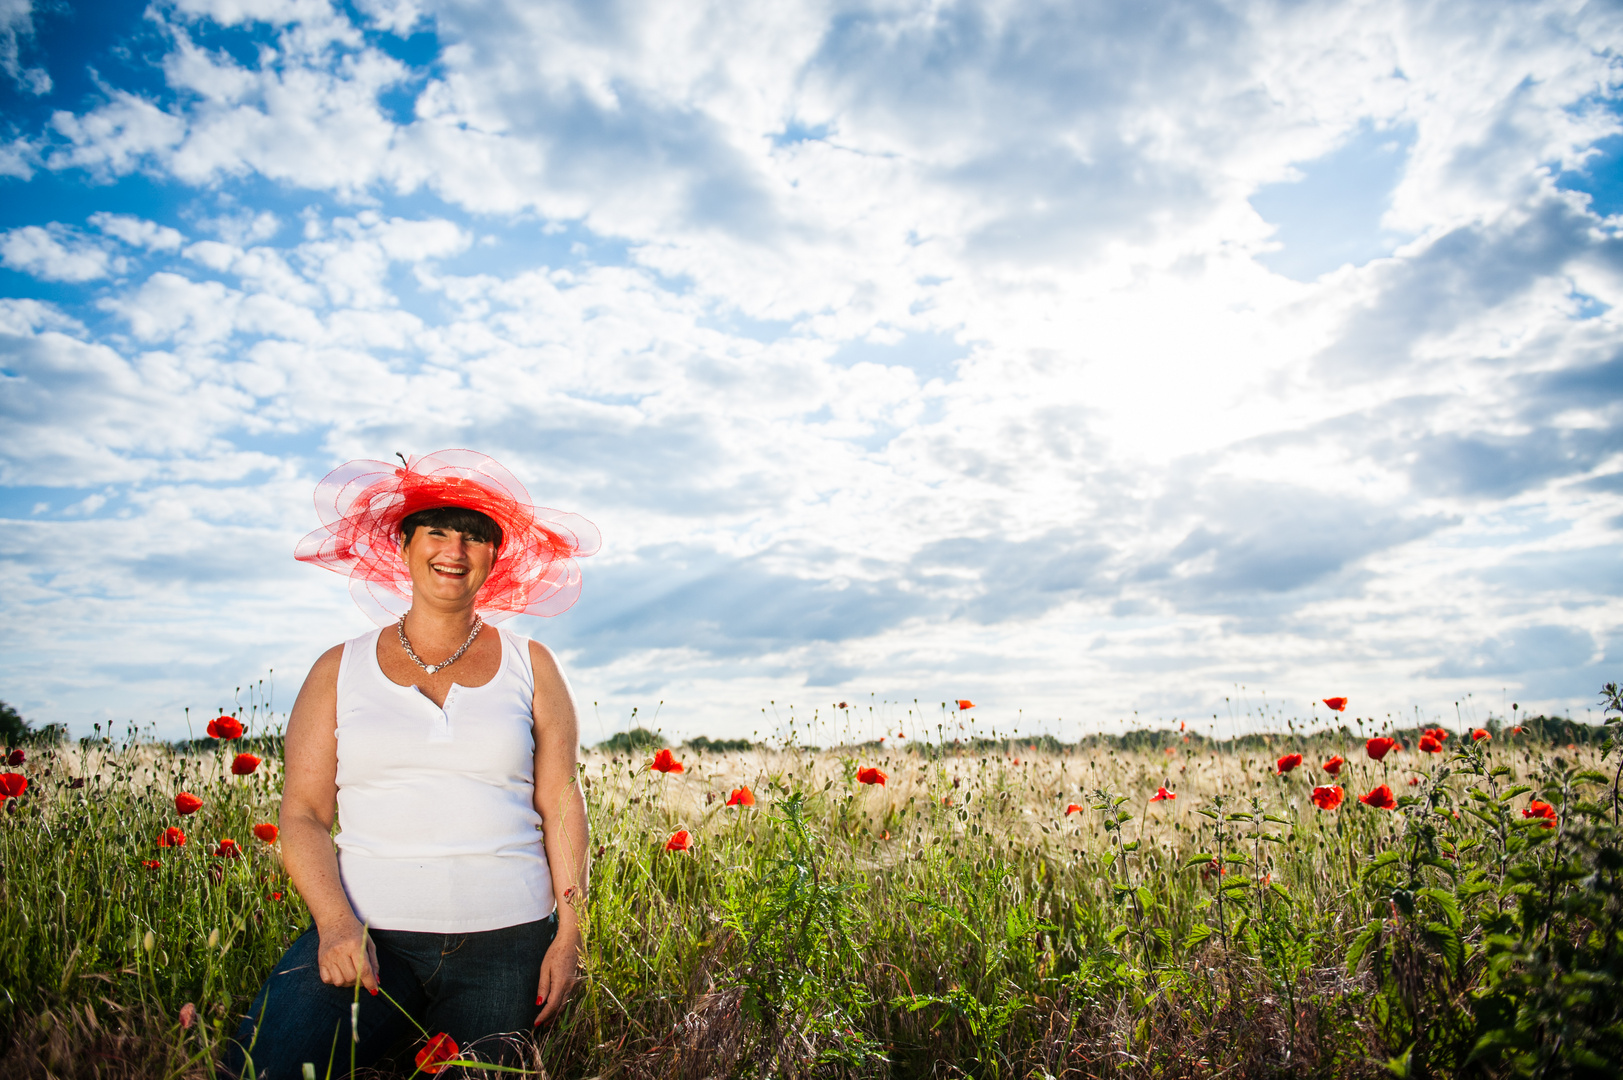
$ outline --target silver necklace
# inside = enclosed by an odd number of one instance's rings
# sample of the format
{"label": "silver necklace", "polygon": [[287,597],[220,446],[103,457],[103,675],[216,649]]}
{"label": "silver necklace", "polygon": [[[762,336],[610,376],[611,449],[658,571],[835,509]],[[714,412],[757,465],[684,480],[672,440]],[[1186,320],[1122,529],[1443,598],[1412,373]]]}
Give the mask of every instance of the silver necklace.
{"label": "silver necklace", "polygon": [[408,656],[421,668],[430,675],[451,665],[464,654],[480,632],[483,625],[482,618],[476,615],[473,627],[468,637],[458,649],[447,659],[440,663],[431,665],[423,662],[413,650],[405,634],[404,625],[406,616],[402,615],[397,625],[397,633],[401,644]]}

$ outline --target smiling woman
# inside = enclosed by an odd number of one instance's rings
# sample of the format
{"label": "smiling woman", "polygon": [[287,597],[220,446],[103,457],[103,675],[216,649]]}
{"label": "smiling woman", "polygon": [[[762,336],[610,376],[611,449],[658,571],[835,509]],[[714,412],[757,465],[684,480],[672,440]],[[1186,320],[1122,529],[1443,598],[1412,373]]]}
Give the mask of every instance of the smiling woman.
{"label": "smiling woman", "polygon": [[348,573],[356,600],[381,623],[396,622],[329,650],[314,664],[288,722],[280,834],[286,865],[315,922],[291,947],[258,992],[224,1064],[231,1076],[297,1077],[341,1047],[366,1066],[400,1056],[420,1027],[443,1035],[464,1056],[511,1060],[528,1029],[555,1016],[574,983],[580,943],[576,907],[588,877],[585,805],[575,781],[578,728],[571,691],[552,654],[543,645],[485,625],[521,612],[551,615],[572,605],[581,583],[573,558],[597,550],[598,532],[585,519],[532,506],[521,484],[492,459],[466,451],[442,451],[392,467],[380,462],[351,462],[330,474],[316,490],[324,527],[301,541],[296,557]]}

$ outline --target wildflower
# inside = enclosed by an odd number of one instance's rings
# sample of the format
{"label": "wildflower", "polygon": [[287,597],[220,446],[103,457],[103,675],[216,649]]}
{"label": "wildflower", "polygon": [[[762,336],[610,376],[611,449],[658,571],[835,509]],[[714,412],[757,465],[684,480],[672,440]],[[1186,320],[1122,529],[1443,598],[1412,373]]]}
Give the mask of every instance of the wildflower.
{"label": "wildflower", "polygon": [[253,834],[260,840],[266,843],[274,843],[279,835],[278,825],[267,823],[253,825]]}
{"label": "wildflower", "polygon": [[214,856],[222,858],[238,858],[241,854],[240,849],[234,839],[224,837],[213,852]]}
{"label": "wildflower", "polygon": [[185,833],[179,827],[168,827],[159,836],[157,840],[157,847],[180,847],[185,845],[187,841]]}
{"label": "wildflower", "polygon": [[857,770],[856,779],[863,784],[870,785],[876,784],[884,786],[888,778],[886,773],[876,767],[867,767]]}
{"label": "wildflower", "polygon": [[893,837],[888,829],[884,830],[880,838],[883,841],[888,841]]}
{"label": "wildflower", "polygon": [[274,891],[269,894],[269,899],[274,902],[280,902],[283,898],[283,893],[279,891]]}
{"label": "wildflower", "polygon": [[1422,736],[1419,742],[1419,748],[1422,752],[1429,753],[1439,753],[1442,749],[1442,743],[1432,735],[1428,733]]}
{"label": "wildflower", "polygon": [[1540,800],[1535,799],[1530,802],[1530,806],[1522,810],[1522,815],[1525,819],[1544,818],[1544,828],[1549,829],[1554,828],[1558,819],[1553,806]]}
{"label": "wildflower", "polygon": [[685,768],[683,764],[675,759],[671,749],[661,749],[656,754],[649,767],[652,771],[656,771],[666,774],[683,772]]}
{"label": "wildflower", "polygon": [[1338,712],[1344,712],[1349,701],[1345,696],[1321,699],[1331,709]]}
{"label": "wildflower", "polygon": [[183,1029],[189,1029],[195,1021],[197,1014],[197,1009],[194,1003],[187,1002],[180,1009],[178,1018],[180,1024]]}
{"label": "wildflower", "polygon": [[749,786],[742,786],[733,790],[726,802],[726,806],[750,807],[756,805],[756,799]]}
{"label": "wildflower", "polygon": [[161,868],[161,862],[157,860],[142,860],[141,865],[146,868],[154,870]]}
{"label": "wildflower", "polygon": [[974,703],[967,699],[960,699],[956,700],[957,711],[962,711],[970,709],[974,707]]}
{"label": "wildflower", "polygon": [[1176,799],[1176,794],[1171,792],[1164,786],[1160,786],[1155,794],[1150,798],[1150,802]]}
{"label": "wildflower", "polygon": [[218,739],[232,740],[240,738],[244,732],[242,725],[236,718],[228,715],[223,715],[210,721],[206,728],[209,736]]}
{"label": "wildflower", "polygon": [[1511,728],[1511,732],[1514,734],[1520,734],[1524,732],[1524,727],[1518,725]]}
{"label": "wildflower", "polygon": [[665,850],[672,851],[686,851],[692,848],[692,837],[687,829],[678,829],[665,844]]}
{"label": "wildflower", "polygon": [[1491,740],[1492,736],[1486,729],[1477,728],[1472,730],[1471,737],[1473,742],[1485,740]]}
{"label": "wildflower", "polygon": [[1417,776],[1409,778],[1408,783],[1411,786],[1418,786],[1421,782],[1421,778]]}
{"label": "wildflower", "polygon": [[26,761],[26,754],[21,748],[11,750],[6,759],[6,763],[12,767],[20,767]]}
{"label": "wildflower", "polygon": [[231,772],[235,775],[249,775],[255,772],[262,759],[249,753],[238,753],[234,758],[231,765]]}
{"label": "wildflower", "polygon": [[438,1074],[446,1067],[446,1063],[458,1058],[459,1047],[449,1034],[442,1032],[430,1038],[424,1048],[416,1054],[415,1061],[419,1070],[430,1075]]}
{"label": "wildflower", "polygon": [[1383,757],[1398,745],[1397,740],[1384,736],[1370,738],[1366,743],[1366,750],[1369,757],[1376,761],[1381,761]]}
{"label": "wildflower", "polygon": [[1303,755],[1299,753],[1291,753],[1281,756],[1276,763],[1276,770],[1279,775],[1286,774],[1302,764],[1303,760]]}
{"label": "wildflower", "polygon": [[1226,868],[1221,865],[1215,857],[1209,863],[1202,867],[1201,874],[1203,881],[1215,876],[1219,877],[1226,874]]}
{"label": "wildflower", "polygon": [[1074,803],[1067,804],[1064,814],[1068,817],[1071,813],[1079,813],[1084,811],[1084,807]]}
{"label": "wildflower", "polygon": [[0,775],[0,803],[6,799],[20,797],[25,793],[28,786],[28,779],[20,773],[6,773]]}
{"label": "wildflower", "polygon": [[1322,766],[1323,771],[1333,776],[1338,776],[1341,769],[1345,763],[1345,759],[1339,755],[1336,755],[1324,762]]}
{"label": "wildflower", "polygon": [[1340,806],[1344,798],[1344,789],[1340,786],[1315,786],[1311,794],[1312,802],[1321,810],[1334,810]]}
{"label": "wildflower", "polygon": [[1374,808],[1383,809],[1394,809],[1397,804],[1390,786],[1386,784],[1381,784],[1365,795],[1359,797],[1359,801]]}
{"label": "wildflower", "polygon": [[175,806],[178,813],[183,816],[189,815],[196,812],[202,805],[202,800],[193,794],[184,791],[177,794],[174,799]]}

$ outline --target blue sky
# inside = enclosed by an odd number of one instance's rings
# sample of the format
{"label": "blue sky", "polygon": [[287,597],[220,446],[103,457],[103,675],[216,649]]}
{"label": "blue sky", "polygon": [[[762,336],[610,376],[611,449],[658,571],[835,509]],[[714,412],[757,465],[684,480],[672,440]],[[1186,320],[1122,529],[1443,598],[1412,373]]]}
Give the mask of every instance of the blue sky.
{"label": "blue sky", "polygon": [[966,3],[417,3],[412,0],[181,0],[146,6],[15,1],[0,7],[0,629],[0,696],[37,721],[150,723],[169,736],[271,671],[281,708],[322,648],[369,628],[337,577],[292,561],[317,478],[344,460],[470,445],[507,463],[540,502],[592,518],[606,538],[573,611],[516,625],[559,651],[583,701],[589,742],[655,709],[670,734],[735,734],[855,701],[856,733],[935,724],[941,700],[971,697],[980,726],[1079,734],[1132,719],[1231,717],[1239,699],[1310,717],[1315,698],[1346,694],[1362,717],[1484,715],[1509,705],[1585,714],[1600,684],[1623,675],[1623,217],[1623,11],[1596,4]]}

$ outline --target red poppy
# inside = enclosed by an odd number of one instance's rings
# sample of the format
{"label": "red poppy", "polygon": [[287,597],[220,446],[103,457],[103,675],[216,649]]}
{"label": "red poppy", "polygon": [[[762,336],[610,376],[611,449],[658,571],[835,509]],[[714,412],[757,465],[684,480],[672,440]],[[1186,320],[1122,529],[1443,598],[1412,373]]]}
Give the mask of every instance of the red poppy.
{"label": "red poppy", "polygon": [[1366,750],[1369,757],[1374,760],[1381,761],[1387,753],[1397,747],[1397,740],[1389,737],[1382,736],[1369,739],[1366,743]]}
{"label": "red poppy", "polygon": [[235,840],[230,838],[223,838],[213,853],[216,857],[229,858],[240,858],[241,852]]}
{"label": "red poppy", "polygon": [[1492,736],[1486,729],[1477,728],[1472,730],[1471,737],[1473,742],[1484,740],[1491,740]]}
{"label": "red poppy", "polygon": [[880,838],[883,841],[888,841],[893,837],[888,829],[884,830]]}
{"label": "red poppy", "polygon": [[1299,753],[1292,753],[1281,756],[1276,763],[1277,774],[1283,775],[1293,770],[1301,765],[1303,761],[1303,755]]}
{"label": "red poppy", "polygon": [[1430,733],[1426,733],[1419,739],[1419,748],[1422,752],[1429,753],[1440,753],[1442,749],[1442,742]]}
{"label": "red poppy", "polygon": [[207,727],[208,736],[218,739],[234,740],[241,737],[244,732],[242,725],[236,718],[228,715],[223,715],[210,721]]}
{"label": "red poppy", "polygon": [[1349,701],[1345,696],[1321,699],[1331,709],[1338,712],[1344,712]]}
{"label": "red poppy", "polygon": [[419,1070],[430,1075],[438,1074],[445,1068],[447,1063],[459,1057],[459,1047],[452,1037],[442,1032],[430,1038],[425,1047],[416,1054],[415,1061]]}
{"label": "red poppy", "polygon": [[1201,874],[1203,881],[1208,879],[1213,876],[1220,877],[1226,873],[1226,867],[1223,867],[1215,858],[1201,868]]}
{"label": "red poppy", "polygon": [[652,771],[656,771],[667,774],[674,773],[680,773],[684,771],[684,765],[675,759],[671,749],[661,749],[656,754],[649,767]]}
{"label": "red poppy", "polygon": [[1065,816],[1069,816],[1070,814],[1084,812],[1084,807],[1074,803],[1067,804],[1065,811]]}
{"label": "red poppy", "polygon": [[1169,791],[1164,786],[1160,786],[1155,794],[1150,798],[1150,802],[1176,799],[1176,794]]}
{"label": "red poppy", "polygon": [[886,773],[876,767],[866,767],[858,770],[856,774],[857,780],[863,784],[872,785],[876,784],[884,786],[888,778]]}
{"label": "red poppy", "polygon": [[279,891],[269,893],[269,899],[278,902],[283,899],[283,893]]}
{"label": "red poppy", "polygon": [[1365,795],[1359,797],[1359,801],[1374,808],[1383,809],[1394,809],[1397,804],[1391,788],[1386,784],[1381,784]]}
{"label": "red poppy", "polygon": [[1323,771],[1333,776],[1338,776],[1341,769],[1345,763],[1345,759],[1338,754],[1325,761],[1322,766]]}
{"label": "red poppy", "polygon": [[160,834],[157,841],[157,847],[177,847],[184,846],[187,841],[185,833],[178,827],[169,827]]}
{"label": "red poppy", "polygon": [[1511,732],[1514,734],[1519,734],[1523,733],[1525,729],[1520,725],[1512,727]]}
{"label": "red poppy", "polygon": [[249,775],[255,772],[261,761],[260,757],[247,753],[238,753],[234,758],[231,765],[231,772],[235,775]]}
{"label": "red poppy", "polygon": [[182,791],[175,796],[174,801],[177,812],[183,816],[195,813],[202,805],[202,800],[193,794]]}
{"label": "red poppy", "polygon": [[28,779],[21,774],[15,773],[0,774],[0,803],[9,798],[20,797],[25,793],[28,786]]}
{"label": "red poppy", "polygon": [[1449,739],[1449,733],[1444,729],[1440,727],[1426,728],[1422,733],[1423,737],[1428,735],[1434,738],[1440,743]]}
{"label": "red poppy", "polygon": [[688,851],[692,846],[692,837],[688,830],[680,829],[673,834],[665,844],[665,849],[669,851]]}
{"label": "red poppy", "polygon": [[7,764],[12,767],[18,767],[25,763],[26,757],[25,752],[21,749],[12,749],[6,759]]}
{"label": "red poppy", "polygon": [[1411,786],[1418,786],[1421,782],[1421,778],[1417,776],[1416,777],[1412,777],[1406,782]]}
{"label": "red poppy", "polygon": [[1554,807],[1550,804],[1536,799],[1531,801],[1528,808],[1522,810],[1522,816],[1526,819],[1540,818],[1545,820],[1543,827],[1547,829],[1554,828],[1558,819]]}
{"label": "red poppy", "polygon": [[253,825],[253,834],[260,840],[266,843],[274,843],[279,835],[278,825],[267,823]]}
{"label": "red poppy", "polygon": [[733,790],[726,802],[726,806],[750,807],[756,805],[756,799],[749,786],[742,786]]}
{"label": "red poppy", "polygon": [[141,865],[146,868],[155,870],[161,868],[161,862],[157,860],[142,860]]}
{"label": "red poppy", "polygon": [[1312,790],[1311,799],[1320,810],[1333,810],[1340,806],[1344,798],[1344,789],[1339,786],[1317,786]]}
{"label": "red poppy", "polygon": [[973,702],[967,699],[957,699],[956,704],[958,711],[963,711],[975,707]]}

